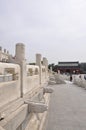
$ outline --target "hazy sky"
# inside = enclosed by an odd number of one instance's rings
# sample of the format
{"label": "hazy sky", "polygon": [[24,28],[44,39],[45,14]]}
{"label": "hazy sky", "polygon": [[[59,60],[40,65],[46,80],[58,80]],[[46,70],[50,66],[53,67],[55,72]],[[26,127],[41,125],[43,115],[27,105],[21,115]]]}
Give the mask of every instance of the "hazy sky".
{"label": "hazy sky", "polygon": [[9,50],[11,52],[10,53],[14,54],[15,46],[16,43],[21,42],[25,44],[26,46],[26,52],[28,61],[31,62],[35,60],[35,54],[37,53],[41,53],[43,57],[47,57],[50,63],[55,62],[53,63],[58,63],[58,61],[75,61],[86,62],[86,0],[0,0],[0,46]]}

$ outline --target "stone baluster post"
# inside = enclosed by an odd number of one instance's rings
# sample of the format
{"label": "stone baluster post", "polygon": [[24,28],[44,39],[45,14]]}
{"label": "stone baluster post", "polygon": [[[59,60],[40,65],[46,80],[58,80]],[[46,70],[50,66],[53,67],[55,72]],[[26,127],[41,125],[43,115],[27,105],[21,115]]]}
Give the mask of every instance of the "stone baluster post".
{"label": "stone baluster post", "polygon": [[45,80],[47,77],[48,67],[47,58],[43,57],[43,64],[45,67]]}
{"label": "stone baluster post", "polygon": [[40,85],[42,81],[41,79],[42,77],[42,73],[41,60],[41,54],[36,54],[36,65],[40,66],[39,67],[39,81]]}
{"label": "stone baluster post", "polygon": [[6,49],[4,49],[4,53],[6,53]]}
{"label": "stone baluster post", "polygon": [[8,56],[9,55],[9,51],[7,51]]}
{"label": "stone baluster post", "polygon": [[46,58],[46,62],[47,72],[47,77],[48,75],[48,60]]}
{"label": "stone baluster post", "polygon": [[2,47],[0,45],[0,51],[2,51]]}
{"label": "stone baluster post", "polygon": [[2,47],[0,47],[0,61],[2,61]]}
{"label": "stone baluster post", "polygon": [[46,61],[47,73],[48,75],[48,61],[46,57]]}
{"label": "stone baluster post", "polygon": [[25,53],[25,45],[23,43],[19,43],[17,44],[16,45],[16,51],[15,58],[16,62],[20,65],[21,71],[20,77],[22,78],[20,78],[21,84],[20,82],[21,86],[21,91],[20,89],[21,93],[21,97],[23,97],[23,94],[26,83],[26,74],[27,76],[26,70],[26,66]]}
{"label": "stone baluster post", "polygon": [[50,68],[50,72],[51,76],[53,71],[52,70],[52,65]]}

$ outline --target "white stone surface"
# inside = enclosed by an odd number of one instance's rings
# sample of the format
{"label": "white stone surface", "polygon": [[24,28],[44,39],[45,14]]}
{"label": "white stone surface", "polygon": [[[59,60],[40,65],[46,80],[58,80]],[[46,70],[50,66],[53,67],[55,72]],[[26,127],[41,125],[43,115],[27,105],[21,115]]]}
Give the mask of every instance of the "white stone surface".
{"label": "white stone surface", "polygon": [[57,84],[65,84],[65,82],[61,75],[60,74],[56,74],[54,75],[56,83]]}
{"label": "white stone surface", "polygon": [[86,89],[86,80],[84,79],[84,75],[82,74],[80,79],[79,75],[74,75],[73,78],[73,83],[79,86],[80,87],[82,87]]}
{"label": "white stone surface", "polygon": [[68,84],[63,84],[51,86],[54,88],[54,92],[51,96],[50,104],[48,113],[48,117],[46,119],[47,124],[46,129],[47,130],[86,130],[86,90],[83,89],[74,85],[71,83],[66,83]]}
{"label": "white stone surface", "polygon": [[25,101],[26,104],[28,104],[28,108],[29,112],[38,113],[44,113],[42,112],[47,111],[47,107],[48,108],[46,104],[38,102]]}
{"label": "white stone surface", "polygon": [[53,93],[54,89],[50,87],[44,87],[43,89],[44,93]]}
{"label": "white stone surface", "polygon": [[0,130],[5,130],[5,129],[0,126]]}
{"label": "white stone surface", "polygon": [[[13,64],[4,63],[0,63],[0,68],[1,68],[0,72],[3,76],[3,78],[6,74],[7,76],[7,71],[13,75],[14,77],[17,73],[17,79],[12,79],[12,81],[1,82],[0,85],[0,108],[2,105],[6,105],[5,104],[10,102],[20,97],[21,93],[20,95],[20,69],[19,65]],[[13,73],[12,71],[13,69]]]}

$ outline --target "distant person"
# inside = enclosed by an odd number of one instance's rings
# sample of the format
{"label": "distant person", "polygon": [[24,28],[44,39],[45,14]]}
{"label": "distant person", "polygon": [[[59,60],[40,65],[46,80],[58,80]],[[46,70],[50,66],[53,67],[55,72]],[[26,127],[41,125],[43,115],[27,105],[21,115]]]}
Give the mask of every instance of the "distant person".
{"label": "distant person", "polygon": [[72,81],[72,75],[70,75],[70,81]]}

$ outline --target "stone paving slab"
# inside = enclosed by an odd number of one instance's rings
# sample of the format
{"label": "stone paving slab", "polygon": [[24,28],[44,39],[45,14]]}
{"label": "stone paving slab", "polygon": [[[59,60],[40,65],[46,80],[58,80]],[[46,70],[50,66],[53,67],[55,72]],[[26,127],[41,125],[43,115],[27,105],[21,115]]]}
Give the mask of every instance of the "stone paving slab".
{"label": "stone paving slab", "polygon": [[72,84],[73,83],[67,82],[67,84],[57,85],[51,86],[54,88],[54,92],[51,96],[49,110],[48,109],[48,114],[45,125],[46,128],[44,129],[49,130],[86,130],[86,90],[84,90],[84,89]]}

